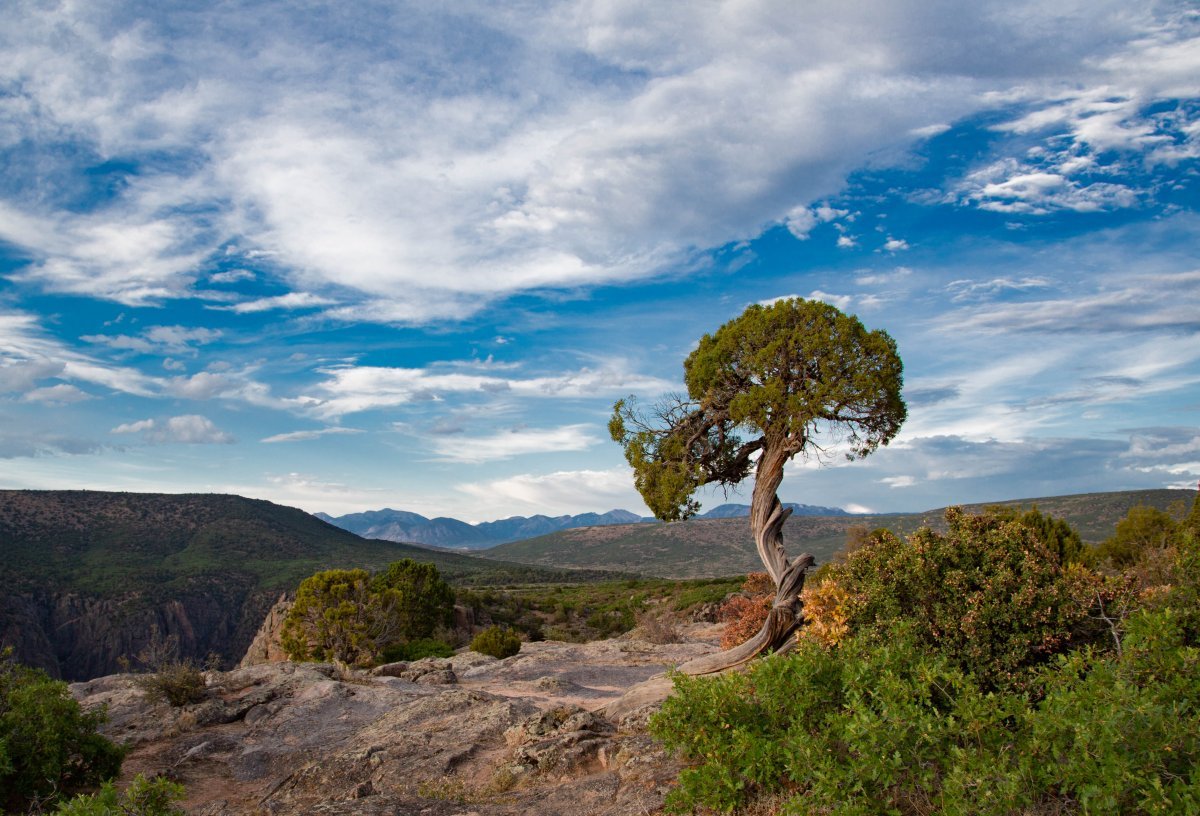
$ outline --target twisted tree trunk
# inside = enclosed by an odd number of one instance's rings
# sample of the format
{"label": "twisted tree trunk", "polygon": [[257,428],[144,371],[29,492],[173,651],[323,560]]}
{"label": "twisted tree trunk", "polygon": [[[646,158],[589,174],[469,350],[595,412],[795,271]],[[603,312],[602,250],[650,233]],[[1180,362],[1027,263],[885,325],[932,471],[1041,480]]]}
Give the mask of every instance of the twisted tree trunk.
{"label": "twisted tree trunk", "polygon": [[[803,621],[801,594],[807,571],[816,562],[812,554],[802,554],[793,561],[787,557],[783,544],[783,526],[792,511],[783,507],[777,496],[777,490],[783,478],[783,468],[790,455],[786,446],[766,444],[759,458],[749,520],[759,555],[776,588],[775,599],[764,625],[756,635],[737,647],[694,659],[676,667],[675,671],[692,676],[718,673],[738,668],[761,655],[788,651],[795,645],[794,634]],[[605,708],[605,714],[614,721],[638,709],[665,699],[672,691],[672,683],[666,675],[658,675],[633,687],[618,700]]]}
{"label": "twisted tree trunk", "polygon": [[803,620],[801,595],[807,571],[816,562],[812,555],[806,553],[791,562],[783,546],[783,526],[792,511],[783,507],[777,496],[777,490],[782,481],[784,464],[791,457],[786,446],[767,442],[758,461],[749,520],[759,556],[776,587],[776,593],[772,607],[763,626],[757,634],[741,645],[728,650],[692,660],[677,667],[677,671],[691,675],[711,674],[735,668],[765,653],[789,650],[793,644],[793,635]]}

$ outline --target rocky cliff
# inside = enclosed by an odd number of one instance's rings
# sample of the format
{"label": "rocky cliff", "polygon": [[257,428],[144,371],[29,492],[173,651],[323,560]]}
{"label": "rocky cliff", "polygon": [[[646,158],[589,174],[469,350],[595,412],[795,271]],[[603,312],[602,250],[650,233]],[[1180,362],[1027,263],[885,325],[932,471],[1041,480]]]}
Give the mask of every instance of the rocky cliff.
{"label": "rocky cliff", "polygon": [[213,654],[225,665],[232,665],[247,649],[277,593],[245,586],[227,585],[182,593],[172,598],[155,599],[142,592],[130,592],[114,597],[102,597],[69,591],[33,591],[0,596],[0,643],[13,646],[17,660],[44,669],[53,676],[71,681],[119,672],[123,658],[134,661],[156,634],[160,640],[171,639],[176,643],[179,657],[203,664]]}

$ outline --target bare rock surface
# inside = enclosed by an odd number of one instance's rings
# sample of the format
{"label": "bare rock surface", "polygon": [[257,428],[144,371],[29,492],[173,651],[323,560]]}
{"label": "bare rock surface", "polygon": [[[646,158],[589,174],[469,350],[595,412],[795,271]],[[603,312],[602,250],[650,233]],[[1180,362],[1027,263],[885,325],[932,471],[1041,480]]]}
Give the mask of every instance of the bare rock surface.
{"label": "bare rock surface", "polygon": [[693,627],[691,641],[660,646],[625,637],[585,644],[551,642],[523,644],[520,654],[501,660],[466,651],[449,659],[427,659],[360,672],[328,664],[262,663],[210,675],[206,700],[180,709],[147,702],[131,675],[115,675],[72,685],[72,693],[86,706],[108,706],[107,735],[132,746],[123,775],[164,773],[187,786],[187,811],[198,816],[233,816],[237,814],[422,814],[426,816],[511,816],[528,813],[568,816],[619,816],[656,812],[678,767],[643,730],[648,710],[628,713],[615,722],[603,710],[630,688],[684,661],[715,650],[712,628]]}

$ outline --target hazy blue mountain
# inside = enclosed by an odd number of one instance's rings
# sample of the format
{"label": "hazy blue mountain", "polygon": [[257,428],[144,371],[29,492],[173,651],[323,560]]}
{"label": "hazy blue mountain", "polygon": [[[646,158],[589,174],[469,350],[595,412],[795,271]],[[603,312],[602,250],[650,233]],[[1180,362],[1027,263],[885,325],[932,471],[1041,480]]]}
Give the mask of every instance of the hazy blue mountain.
{"label": "hazy blue mountain", "polygon": [[[784,506],[793,509],[793,515],[814,516],[846,516],[851,514],[841,508],[820,506],[792,503],[784,503]],[[729,503],[720,505],[698,516],[705,519],[743,517],[749,515],[750,505]]]}
{"label": "hazy blue mountain", "polygon": [[519,516],[472,525],[456,519],[442,517],[430,519],[415,513],[387,508],[335,517],[322,513],[315,514],[318,518],[364,537],[450,548],[484,549],[499,544],[528,539],[572,528],[638,523],[645,519],[628,511],[617,509],[602,514],[590,513],[552,517],[541,515],[526,517]]}

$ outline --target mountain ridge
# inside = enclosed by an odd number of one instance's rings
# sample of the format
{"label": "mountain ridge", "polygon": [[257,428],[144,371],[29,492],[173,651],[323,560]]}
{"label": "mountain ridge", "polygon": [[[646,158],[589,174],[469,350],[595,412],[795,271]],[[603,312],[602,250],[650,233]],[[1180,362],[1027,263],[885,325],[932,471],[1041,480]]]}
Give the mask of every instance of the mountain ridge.
{"label": "mountain ridge", "polygon": [[[571,529],[625,524],[658,523],[651,517],[643,517],[623,509],[614,509],[604,513],[590,512],[572,515],[550,516],[539,514],[532,516],[514,516],[503,519],[472,524],[448,517],[429,518],[410,511],[384,508],[336,516],[321,512],[312,514],[319,519],[366,538],[425,545],[437,548],[479,550]],[[749,504],[724,503],[696,517],[702,519],[745,517],[749,514]],[[785,503],[797,515],[850,516],[844,509],[793,503]]]}

